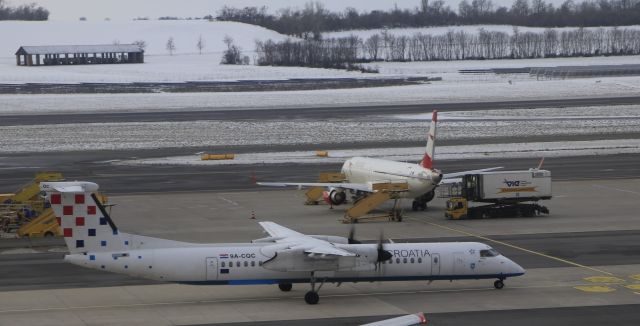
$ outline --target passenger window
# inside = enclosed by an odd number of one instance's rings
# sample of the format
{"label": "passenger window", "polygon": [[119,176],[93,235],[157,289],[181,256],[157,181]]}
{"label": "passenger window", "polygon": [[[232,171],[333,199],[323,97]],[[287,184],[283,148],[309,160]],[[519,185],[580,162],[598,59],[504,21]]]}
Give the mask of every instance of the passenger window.
{"label": "passenger window", "polygon": [[407,262],[407,258],[403,258],[403,263],[406,264]]}
{"label": "passenger window", "polygon": [[410,262],[411,263],[413,264],[415,262],[413,257],[412,259],[411,257]]}
{"label": "passenger window", "polygon": [[254,267],[255,265],[255,261],[251,261],[251,267]]}
{"label": "passenger window", "polygon": [[225,262],[221,262],[221,267],[225,267]]}
{"label": "passenger window", "polygon": [[244,261],[244,267],[248,267],[248,262],[246,261]]}
{"label": "passenger window", "polygon": [[236,267],[240,267],[241,265],[241,264],[238,260],[236,263]]}
{"label": "passenger window", "polygon": [[422,263],[422,258],[418,258],[418,263]]}
{"label": "passenger window", "polygon": [[396,263],[399,264],[400,264],[400,258],[396,258]]}
{"label": "passenger window", "polygon": [[259,261],[259,266],[262,266],[263,262],[261,261]]}

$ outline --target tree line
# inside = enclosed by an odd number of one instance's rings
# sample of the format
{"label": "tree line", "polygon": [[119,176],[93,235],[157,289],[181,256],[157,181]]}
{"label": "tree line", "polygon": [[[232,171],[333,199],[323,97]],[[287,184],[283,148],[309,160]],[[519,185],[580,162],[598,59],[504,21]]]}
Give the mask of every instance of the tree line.
{"label": "tree line", "polygon": [[48,10],[34,3],[27,5],[23,5],[16,7],[11,7],[7,6],[5,0],[0,0],[0,20],[16,20],[39,21],[44,21],[48,20],[49,14]]}
{"label": "tree line", "polygon": [[586,0],[582,2],[566,0],[557,8],[544,0],[515,0],[510,7],[493,5],[492,0],[463,0],[459,3],[457,11],[446,5],[444,0],[421,0],[420,6],[413,9],[400,9],[396,7],[387,11],[376,10],[368,12],[359,12],[352,7],[340,12],[331,12],[318,2],[310,2],[305,4],[304,8],[295,10],[290,8],[280,10],[275,14],[270,14],[266,7],[247,7],[243,8],[223,7],[218,13],[216,19],[224,21],[235,21],[258,25],[286,34],[306,38],[320,39],[322,32],[343,30],[385,28],[440,26],[484,24],[504,24],[536,27],[597,26],[617,26],[637,24],[640,20],[640,0]]}
{"label": "tree line", "polygon": [[417,33],[412,36],[396,35],[384,31],[364,39],[354,35],[339,38],[294,40],[290,39],[278,42],[272,40],[264,41],[256,41],[256,64],[261,65],[322,67],[324,68],[346,68],[358,63],[377,61],[425,61],[483,59],[509,59],[617,55],[640,55],[640,30],[622,29],[617,27],[592,29],[579,28],[571,30],[546,29],[540,32],[521,32],[518,27],[514,27],[512,33],[479,29],[477,33],[470,33],[463,30],[451,30],[441,35]]}

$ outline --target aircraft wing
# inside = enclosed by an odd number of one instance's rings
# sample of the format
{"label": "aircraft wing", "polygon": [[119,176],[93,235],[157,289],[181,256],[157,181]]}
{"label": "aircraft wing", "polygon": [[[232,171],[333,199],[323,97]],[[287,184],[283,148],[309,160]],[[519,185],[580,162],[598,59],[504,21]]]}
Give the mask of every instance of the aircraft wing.
{"label": "aircraft wing", "polygon": [[472,174],[491,171],[492,171],[504,168],[502,167],[494,167],[490,168],[481,169],[465,171],[450,173],[443,174],[443,179],[441,183],[451,183],[453,182],[444,182],[447,180],[445,179],[450,179],[460,177],[467,174]]}
{"label": "aircraft wing", "polygon": [[273,222],[258,222],[272,238],[278,243],[289,244],[288,249],[303,249],[305,253],[311,254],[339,256],[348,256],[346,257],[356,256],[354,253],[335,247],[332,243],[305,235],[296,231],[289,229]]}
{"label": "aircraft wing", "polygon": [[371,186],[369,184],[357,183],[306,183],[284,182],[257,182],[258,185],[265,186],[280,187],[295,186],[299,188],[308,187],[317,187],[336,188],[340,188],[368,192],[372,192]]}
{"label": "aircraft wing", "polygon": [[276,223],[272,222],[259,222],[260,226],[272,237],[283,239],[289,237],[295,237],[306,236],[306,235],[282,226]]}

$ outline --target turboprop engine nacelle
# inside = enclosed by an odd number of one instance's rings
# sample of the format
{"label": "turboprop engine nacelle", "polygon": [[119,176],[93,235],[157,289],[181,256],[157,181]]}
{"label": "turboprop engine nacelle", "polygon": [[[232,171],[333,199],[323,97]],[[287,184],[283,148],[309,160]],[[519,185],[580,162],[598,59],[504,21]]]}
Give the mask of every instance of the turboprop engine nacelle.
{"label": "turboprop engine nacelle", "polygon": [[323,191],[323,198],[326,203],[334,205],[339,205],[343,204],[346,200],[346,194],[344,190],[344,189],[335,188],[331,188],[327,191]]}

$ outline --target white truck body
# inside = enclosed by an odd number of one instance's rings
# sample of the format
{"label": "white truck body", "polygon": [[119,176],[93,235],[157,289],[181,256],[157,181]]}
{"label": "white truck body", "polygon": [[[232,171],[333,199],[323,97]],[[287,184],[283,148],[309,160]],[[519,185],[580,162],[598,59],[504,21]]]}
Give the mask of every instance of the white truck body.
{"label": "white truck body", "polygon": [[[481,173],[478,174],[478,183],[474,200],[479,201],[484,201],[528,199],[534,200],[543,199],[550,199],[552,195],[551,175],[550,171],[546,170],[531,169],[523,171],[497,171]],[[469,184],[472,180],[466,179],[468,189],[474,186]]]}

